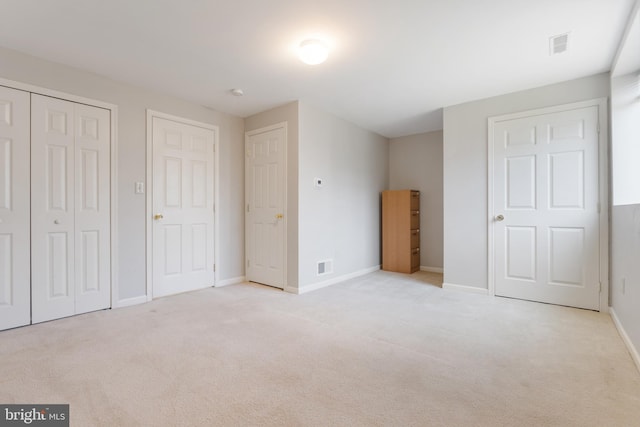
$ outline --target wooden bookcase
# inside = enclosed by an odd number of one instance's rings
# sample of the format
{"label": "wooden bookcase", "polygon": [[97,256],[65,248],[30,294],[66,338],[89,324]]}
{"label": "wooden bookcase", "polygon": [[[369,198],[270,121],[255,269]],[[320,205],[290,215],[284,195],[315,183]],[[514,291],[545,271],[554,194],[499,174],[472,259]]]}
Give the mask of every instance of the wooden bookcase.
{"label": "wooden bookcase", "polygon": [[418,271],[420,267],[420,192],[415,190],[388,190],[382,192],[382,269],[388,271],[411,273]]}

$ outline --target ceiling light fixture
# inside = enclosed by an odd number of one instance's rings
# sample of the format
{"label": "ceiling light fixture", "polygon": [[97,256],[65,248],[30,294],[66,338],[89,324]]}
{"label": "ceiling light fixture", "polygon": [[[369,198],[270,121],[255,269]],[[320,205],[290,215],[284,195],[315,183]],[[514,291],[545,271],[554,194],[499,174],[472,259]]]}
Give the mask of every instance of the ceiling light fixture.
{"label": "ceiling light fixture", "polygon": [[243,96],[244,94],[243,90],[238,88],[233,88],[235,89],[231,89],[230,92],[233,95],[239,97]]}
{"label": "ceiling light fixture", "polygon": [[324,62],[328,57],[329,50],[326,43],[318,39],[305,39],[300,44],[298,54],[301,61],[309,65],[316,65]]}

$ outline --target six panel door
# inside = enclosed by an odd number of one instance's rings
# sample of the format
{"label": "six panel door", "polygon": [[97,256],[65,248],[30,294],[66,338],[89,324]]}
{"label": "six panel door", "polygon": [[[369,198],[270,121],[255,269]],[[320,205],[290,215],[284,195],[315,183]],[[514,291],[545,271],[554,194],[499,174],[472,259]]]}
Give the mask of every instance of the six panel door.
{"label": "six panel door", "polygon": [[591,309],[599,310],[599,285],[598,138],[598,107],[595,106],[496,122],[494,129],[494,209],[495,291],[496,295]]}
{"label": "six panel door", "polygon": [[39,322],[110,307],[110,241],[109,164],[110,118],[107,110],[44,96],[32,94],[31,103],[32,114],[31,129],[32,283],[32,323]]}
{"label": "six panel door", "polygon": [[215,134],[213,130],[157,117],[153,117],[153,216],[153,296],[157,297],[214,286],[214,196]]}
{"label": "six panel door", "polygon": [[30,222],[29,213],[30,209],[29,188],[29,122],[30,118],[29,103],[29,93],[0,86],[0,330],[30,324]]}
{"label": "six panel door", "polygon": [[285,274],[284,268],[285,262],[284,240],[286,235],[284,216],[285,184],[285,160],[286,140],[284,127],[280,127],[251,135],[246,138],[246,195],[247,201],[246,224],[246,242],[247,258],[246,275],[248,280],[279,288],[284,288]]}

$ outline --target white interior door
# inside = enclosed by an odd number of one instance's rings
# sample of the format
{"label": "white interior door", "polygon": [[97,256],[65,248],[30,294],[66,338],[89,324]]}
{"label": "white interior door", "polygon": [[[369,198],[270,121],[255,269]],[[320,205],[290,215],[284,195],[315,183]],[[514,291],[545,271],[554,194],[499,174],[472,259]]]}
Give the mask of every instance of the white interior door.
{"label": "white interior door", "polygon": [[79,104],[74,104],[75,140],[74,154],[75,160],[75,192],[74,196],[75,206],[74,242],[75,252],[75,313],[79,314],[109,307],[111,294],[110,279],[110,110]]}
{"label": "white interior door", "polygon": [[248,133],[246,139],[246,244],[247,262],[246,275],[248,280],[283,289],[285,284],[285,258],[286,220],[285,216],[286,166],[286,131],[284,125]]}
{"label": "white interior door", "polygon": [[214,286],[214,246],[215,130],[157,117],[152,117],[153,180],[152,213],[154,218],[152,228],[153,252],[152,256],[153,296],[157,297]]}
{"label": "white interior door", "polygon": [[493,129],[494,167],[494,226],[495,295],[590,309],[599,309],[600,276],[599,267],[599,211],[598,106],[592,106],[495,122]]}
{"label": "white interior door", "polygon": [[0,86],[0,330],[30,324],[30,212],[29,163],[30,143],[29,126],[30,120],[29,93]]}
{"label": "white interior door", "polygon": [[109,152],[110,134],[109,111],[45,96],[32,94],[31,149],[32,304],[32,323],[59,318],[88,311],[110,307]]}

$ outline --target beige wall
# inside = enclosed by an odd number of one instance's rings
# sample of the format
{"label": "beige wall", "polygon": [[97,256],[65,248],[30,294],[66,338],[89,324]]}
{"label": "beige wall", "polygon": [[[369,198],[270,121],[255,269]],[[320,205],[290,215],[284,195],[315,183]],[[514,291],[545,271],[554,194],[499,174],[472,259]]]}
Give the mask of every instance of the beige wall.
{"label": "beige wall", "polygon": [[[380,264],[380,196],[388,181],[388,139],[300,101],[299,116],[300,135],[299,141],[299,285],[302,289],[378,268]],[[333,273],[321,276],[317,275],[317,263],[324,260],[333,260]],[[320,178],[324,181],[322,187],[315,187],[314,178]]]}
{"label": "beige wall", "polygon": [[391,139],[389,151],[389,189],[393,190],[406,189],[414,189],[421,191],[421,204],[420,208],[421,216],[421,266],[430,269],[442,269],[443,265],[443,131],[431,132]]}
{"label": "beige wall", "polygon": [[217,269],[217,277],[222,280],[244,276],[244,214],[243,119],[225,114],[179,99],[114,81],[98,75],[19,53],[8,49],[0,48],[0,78],[21,82],[113,104],[118,105],[118,158],[117,162],[118,176],[118,231],[118,292],[120,300],[145,296],[145,245],[145,195],[134,194],[134,182],[146,180],[146,108],[219,126],[220,134],[219,206],[218,211],[220,236],[218,236],[220,250]]}

